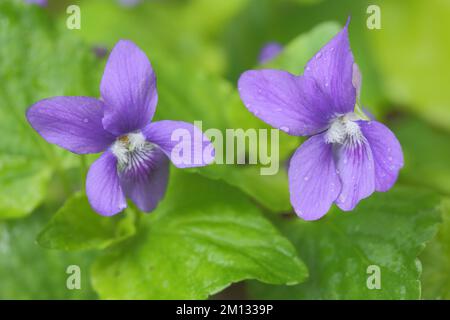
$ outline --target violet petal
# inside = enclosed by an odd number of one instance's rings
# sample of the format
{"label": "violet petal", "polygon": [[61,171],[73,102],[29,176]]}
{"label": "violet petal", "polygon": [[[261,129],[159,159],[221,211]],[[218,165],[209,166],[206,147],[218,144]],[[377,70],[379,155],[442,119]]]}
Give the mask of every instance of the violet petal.
{"label": "violet petal", "polygon": [[306,220],[317,220],[326,214],[341,191],[341,183],[337,173],[333,157],[332,144],[325,144],[324,134],[320,134],[309,138],[299,147],[291,159],[288,172],[289,177],[290,199],[295,211],[297,215]]}
{"label": "violet petal", "polygon": [[[143,133],[147,140],[152,143],[158,145],[171,160],[176,167],[182,168],[204,166],[211,163],[214,159],[214,148],[210,140],[203,134],[199,128],[187,122],[164,120],[151,123],[147,127],[143,129]],[[183,151],[190,153],[188,154],[183,154]]]}
{"label": "violet petal", "polygon": [[29,122],[34,129],[46,140],[70,151],[78,154],[97,153],[103,151],[114,141],[115,137],[111,134],[103,129],[102,122],[104,107],[103,102],[94,98],[86,97],[56,97],[42,100],[36,103],[29,108],[26,115]]}
{"label": "violet petal", "polygon": [[331,101],[321,93],[320,89],[314,79],[308,79],[296,76],[284,71],[274,70],[250,70],[242,74],[239,80],[238,87],[239,93],[242,100],[249,111],[262,120],[272,126],[292,135],[311,135],[319,132],[326,128],[333,113],[328,112]]}
{"label": "violet petal", "polygon": [[93,209],[100,214],[106,216],[115,215],[127,207],[126,199],[121,187],[117,170],[117,159],[110,151],[106,151],[103,155],[92,164],[88,172],[86,182],[86,193],[89,201]]}
{"label": "violet petal", "polygon": [[282,52],[283,48],[279,43],[275,42],[270,42],[266,44],[265,44],[261,50],[259,54],[258,59],[259,64],[264,64],[275,58]]}
{"label": "violet petal", "polygon": [[359,201],[371,195],[375,190],[375,176],[374,161],[371,149],[368,143],[365,140],[358,144],[345,144],[338,147],[337,154],[337,167],[342,185],[342,190],[335,202],[342,210],[347,211],[353,210]]}
{"label": "violet petal", "polygon": [[107,62],[100,87],[101,94],[106,106],[103,122],[105,129],[116,135],[120,135],[141,129],[150,122],[155,112],[157,101],[156,77],[149,60],[143,51],[140,50],[133,42],[126,40],[120,40],[115,46],[112,51]]}
{"label": "violet petal", "polygon": [[46,0],[25,0],[26,2],[30,4],[34,4],[38,5],[42,7],[46,7],[48,5],[48,1]]}
{"label": "violet petal", "polygon": [[352,112],[354,108],[356,100],[356,90],[353,84],[353,71],[354,61],[352,52],[350,46],[348,32],[348,21],[345,27],[318,52],[307,64],[304,72],[304,76],[314,78],[320,87],[320,91],[327,95],[331,99],[332,103],[329,107],[333,110],[334,113],[341,114]]}
{"label": "violet petal", "polygon": [[156,208],[157,205],[164,195],[166,191],[168,183],[169,167],[169,160],[165,154],[157,147],[151,153],[146,160],[136,165],[136,167],[131,170],[127,170],[119,174],[120,178],[120,182],[125,193],[137,206],[141,210],[145,212],[149,212]]}
{"label": "violet petal", "polygon": [[403,166],[404,162],[402,149],[400,143],[392,132],[384,125],[376,121],[360,121],[359,124],[364,135],[368,141],[373,155],[375,166],[375,189],[378,191],[384,192],[390,189],[394,184],[397,179],[400,170]]}

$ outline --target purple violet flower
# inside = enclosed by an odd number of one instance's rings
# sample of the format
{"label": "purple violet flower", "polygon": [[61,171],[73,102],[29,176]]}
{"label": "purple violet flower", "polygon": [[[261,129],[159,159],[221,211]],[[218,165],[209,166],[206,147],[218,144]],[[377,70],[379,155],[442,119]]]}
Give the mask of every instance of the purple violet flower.
{"label": "purple violet flower", "polygon": [[93,46],[92,49],[93,52],[98,59],[102,59],[107,56],[108,52],[108,48],[104,46],[100,45],[95,45],[97,46]]}
{"label": "purple violet flower", "polygon": [[48,5],[48,1],[46,0],[26,0],[24,1],[30,4],[34,4],[38,5],[42,7],[44,7]]}
{"label": "purple violet flower", "polygon": [[[211,143],[196,126],[185,122],[164,120],[150,123],[156,108],[158,97],[156,86],[156,78],[150,62],[144,53],[131,41],[121,40],[114,47],[107,62],[100,87],[101,99],[87,97],[55,97],[39,101],[28,109],[27,118],[32,127],[46,140],[77,154],[84,154],[104,152],[91,166],[87,175],[86,184],[87,197],[93,209],[102,215],[109,216],[119,213],[127,206],[126,197],[130,198],[142,211],[150,212],[154,209],[165,193],[168,181],[169,157],[176,166],[182,168],[206,165],[212,161],[213,148]],[[181,151],[188,153],[191,160],[181,161],[172,157]],[[175,130],[184,134],[182,142],[173,141],[171,137]],[[207,147],[211,152],[211,159],[203,160],[203,151]]]}
{"label": "purple violet flower", "polygon": [[118,0],[119,4],[126,7],[132,7],[137,5],[142,1],[140,0]]}
{"label": "purple violet flower", "polygon": [[241,75],[238,86],[241,98],[246,106],[253,114],[269,124],[291,135],[298,136],[312,136],[296,150],[291,160],[288,172],[291,203],[298,216],[306,220],[316,220],[325,215],[334,202],[344,211],[351,211],[360,200],[369,196],[375,191],[387,191],[392,187],[403,164],[403,156],[401,146],[392,132],[381,123],[368,119],[363,112],[358,112],[359,93],[361,84],[361,75],[352,55],[348,34],[348,21],[345,27],[312,58],[306,66],[303,76],[296,76],[284,71],[276,70],[250,70]]}
{"label": "purple violet flower", "polygon": [[264,45],[259,54],[258,60],[259,64],[265,64],[279,55],[283,49],[282,45],[276,42],[269,42]]}

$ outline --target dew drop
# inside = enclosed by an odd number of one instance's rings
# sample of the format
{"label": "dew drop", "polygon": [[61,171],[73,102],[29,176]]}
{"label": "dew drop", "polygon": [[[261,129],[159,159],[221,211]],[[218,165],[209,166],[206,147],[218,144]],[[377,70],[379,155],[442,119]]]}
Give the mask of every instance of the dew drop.
{"label": "dew drop", "polygon": [[84,123],[88,123],[90,121],[86,118],[84,118],[83,121]]}
{"label": "dew drop", "polygon": [[280,127],[281,130],[287,132],[288,133],[290,129],[288,127],[284,126]]}
{"label": "dew drop", "polygon": [[304,181],[308,181],[309,179],[308,175],[307,177],[306,175],[304,178]]}

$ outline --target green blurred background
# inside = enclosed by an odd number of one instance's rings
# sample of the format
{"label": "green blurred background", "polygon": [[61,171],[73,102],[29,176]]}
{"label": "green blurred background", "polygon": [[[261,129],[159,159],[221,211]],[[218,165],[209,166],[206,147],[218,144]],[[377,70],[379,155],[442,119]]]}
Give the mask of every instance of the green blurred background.
{"label": "green blurred background", "polygon": [[[83,291],[70,291],[60,284],[66,281],[65,266],[72,263],[89,270],[100,251],[134,233],[134,213],[107,226],[97,219],[91,223],[101,225],[99,235],[74,223],[80,239],[56,240],[47,222],[70,195],[81,188],[83,167],[78,157],[48,146],[28,128],[22,116],[28,106],[39,99],[60,95],[99,95],[98,88],[106,58],[94,55],[95,48],[111,49],[119,39],[131,39],[146,52],[156,71],[160,99],[156,119],[204,120],[204,128],[267,128],[244,108],[236,92],[236,82],[242,71],[258,67],[257,57],[264,44],[270,41],[280,42],[286,50],[266,67],[281,68],[300,75],[309,58],[341,28],[349,15],[352,19],[349,29],[352,49],[363,75],[362,104],[395,132],[403,147],[406,161],[399,182],[405,189],[375,198],[394,211],[400,208],[402,218],[397,221],[385,208],[370,204],[357,210],[373,212],[373,220],[360,218],[358,226],[393,219],[391,228],[367,241],[379,242],[378,236],[392,241],[392,248],[379,248],[380,257],[369,257],[388,266],[393,259],[392,281],[408,281],[406,288],[368,297],[348,282],[340,282],[323,266],[329,263],[351,271],[350,265],[339,265],[349,257],[339,253],[344,244],[331,249],[328,244],[307,244],[314,238],[336,241],[333,234],[321,229],[322,225],[333,225],[337,210],[333,209],[331,218],[312,226],[296,220],[290,208],[285,169],[274,177],[262,177],[257,174],[258,168],[214,166],[199,170],[198,185],[209,184],[201,179],[233,186],[233,191],[246,196],[292,242],[310,270],[310,279],[306,286],[274,287],[251,282],[232,286],[215,297],[223,298],[419,298],[450,298],[450,216],[447,198],[450,189],[450,0],[388,0],[384,1],[342,0],[144,0],[135,7],[124,7],[112,0],[50,0],[48,8],[26,5],[19,0],[0,2],[0,127],[3,133],[0,139],[0,298],[98,298],[139,298],[156,298],[152,293],[120,294],[121,284],[115,293],[111,279],[83,277]],[[248,270],[237,276],[231,276],[223,283],[207,283],[202,290],[187,293],[182,290],[172,296],[165,294],[164,284],[157,283],[159,297],[203,298],[239,280],[255,279],[274,284],[287,282],[253,274]],[[67,16],[66,9],[71,3],[81,7],[81,30],[69,30],[65,27]],[[366,25],[368,6],[374,4],[381,8],[381,30],[369,30]],[[349,237],[349,241],[363,241],[353,227],[356,215],[349,215],[336,222]],[[285,161],[300,143],[301,139],[281,134],[281,160]],[[112,258],[108,256],[91,269],[96,272]],[[439,215],[423,214],[436,206],[440,208]],[[360,246],[362,251],[377,252],[377,248]],[[415,261],[419,253],[423,266],[418,268]],[[91,242],[82,244],[84,232]],[[317,258],[315,251],[322,251],[323,257]],[[330,254],[339,261],[328,262]],[[418,215],[408,216],[415,209]],[[86,215],[83,226],[91,217]],[[422,290],[417,284],[420,277]],[[430,215],[434,222],[426,221]]]}

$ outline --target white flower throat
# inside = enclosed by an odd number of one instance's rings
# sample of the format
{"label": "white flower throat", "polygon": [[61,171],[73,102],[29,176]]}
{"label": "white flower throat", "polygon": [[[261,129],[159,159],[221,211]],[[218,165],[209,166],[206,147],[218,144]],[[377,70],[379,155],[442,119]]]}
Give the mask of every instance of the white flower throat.
{"label": "white flower throat", "polygon": [[338,144],[350,144],[354,145],[362,142],[364,138],[359,125],[354,121],[362,120],[359,116],[354,113],[348,113],[344,115],[336,117],[330,124],[328,129],[325,134],[325,140],[327,143]]}
{"label": "white flower throat", "polygon": [[121,172],[132,170],[136,170],[150,160],[150,158],[152,151],[155,147],[154,145],[146,140],[144,136],[141,132],[135,132],[119,137],[113,144],[111,148],[112,153],[115,155],[118,161],[118,171]]}

